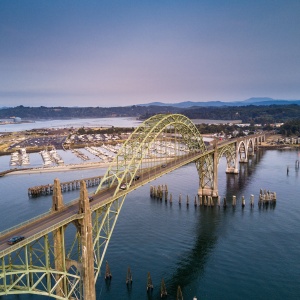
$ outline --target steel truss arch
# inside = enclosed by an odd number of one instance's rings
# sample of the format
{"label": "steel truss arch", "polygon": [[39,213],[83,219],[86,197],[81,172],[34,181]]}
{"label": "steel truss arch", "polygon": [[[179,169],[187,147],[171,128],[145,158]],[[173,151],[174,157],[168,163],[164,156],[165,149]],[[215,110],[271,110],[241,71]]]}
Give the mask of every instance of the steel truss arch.
{"label": "steel truss arch", "polygon": [[[29,222],[23,223],[12,229],[2,233],[2,244],[10,233],[15,232],[21,233],[27,226],[27,235],[25,239],[15,245],[10,246],[1,251],[0,256],[1,265],[0,272],[0,295],[29,293],[61,299],[96,299],[84,293],[93,289],[88,287],[94,286],[99,274],[116,223],[127,194],[138,187],[155,179],[190,162],[195,162],[199,176],[200,184],[199,195],[210,196],[218,196],[217,183],[217,165],[221,157],[225,155],[230,173],[235,173],[239,146],[242,142],[244,147],[253,146],[258,142],[259,136],[238,139],[224,142],[219,144],[215,143],[215,148],[206,147],[201,136],[193,122],[183,115],[177,114],[169,115],[156,115],[145,121],[136,129],[120,149],[117,155],[110,165],[97,190],[94,201],[90,203],[85,182],[81,182],[80,198],[64,205],[62,199],[61,190],[59,181],[55,180],[52,211]],[[172,148],[164,157],[151,154],[152,149],[165,146],[164,150]],[[50,226],[40,228],[34,235],[32,233],[37,224],[47,224],[55,216]],[[128,183],[127,188],[123,190],[118,189],[124,182]],[[142,177],[139,182],[133,182],[138,173]],[[112,188],[106,190],[107,185]],[[72,223],[76,226],[67,226]],[[103,193],[97,193],[103,189]]]}
{"label": "steel truss arch", "polygon": [[[116,185],[114,196],[118,193],[120,186],[125,183],[128,187],[132,184],[135,175],[140,168],[144,160],[147,160],[151,146],[157,141],[163,138],[163,131],[168,131],[173,132],[175,139],[180,137],[181,142],[187,146],[189,152],[196,152],[203,153],[207,150],[202,137],[194,123],[190,119],[183,115],[179,114],[158,114],[146,120],[138,127],[134,131],[122,146],[103,177],[95,193],[98,193],[107,183],[109,186]],[[208,155],[203,158],[197,160],[196,165],[199,175],[203,178],[202,182],[206,185],[213,181],[213,167],[212,158]],[[158,165],[159,160],[155,161]]]}

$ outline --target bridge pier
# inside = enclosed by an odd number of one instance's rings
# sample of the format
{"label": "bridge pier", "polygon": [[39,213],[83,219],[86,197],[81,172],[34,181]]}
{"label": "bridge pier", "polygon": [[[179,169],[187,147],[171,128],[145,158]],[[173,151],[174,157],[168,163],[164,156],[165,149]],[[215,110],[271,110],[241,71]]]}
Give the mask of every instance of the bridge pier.
{"label": "bridge pier", "polygon": [[86,183],[83,179],[80,183],[80,191],[79,210],[78,214],[83,214],[83,219],[78,220],[80,233],[81,237],[82,253],[82,271],[83,291],[84,299],[89,300],[96,300],[95,281],[94,262],[94,258],[92,228],[92,213],[90,207],[87,189],[86,187]]}
{"label": "bridge pier", "polygon": [[[65,250],[64,239],[64,234],[65,228],[61,227],[53,231],[54,254],[55,260],[55,269],[60,272],[65,273],[66,269]],[[52,201],[52,211],[60,211],[64,206],[63,199],[61,191],[61,187],[59,179],[56,178],[54,181]],[[56,295],[60,297],[64,297],[67,293],[67,287],[66,278],[61,275],[56,274],[55,278],[57,283],[55,291],[56,291]]]}
{"label": "bridge pier", "polygon": [[217,198],[218,196],[218,189],[214,189],[210,187],[203,187],[205,188],[200,187],[198,190],[198,196],[201,197],[210,196],[214,198]]}
{"label": "bridge pier", "polygon": [[204,168],[203,170],[204,162],[200,163],[200,170],[202,169],[201,173],[198,171],[200,178],[199,177],[200,186],[198,190],[198,196],[201,197],[210,196],[213,198],[217,198],[218,196],[218,166],[219,160],[218,153],[217,142],[215,139],[214,146],[214,151],[212,155],[212,160],[213,168],[211,181],[210,179],[208,186],[207,183],[205,185],[205,178],[206,174]]}
{"label": "bridge pier", "polygon": [[239,172],[237,168],[233,167],[227,167],[226,170],[226,174],[238,174]]}
{"label": "bridge pier", "polygon": [[61,190],[61,186],[60,182],[58,178],[57,177],[54,181],[53,189],[52,204],[52,212],[61,210],[64,206],[62,194]]}
{"label": "bridge pier", "polygon": [[218,153],[217,142],[215,139],[214,145],[213,162],[213,184],[211,196],[214,198],[218,197],[218,162],[219,164],[218,157]]}

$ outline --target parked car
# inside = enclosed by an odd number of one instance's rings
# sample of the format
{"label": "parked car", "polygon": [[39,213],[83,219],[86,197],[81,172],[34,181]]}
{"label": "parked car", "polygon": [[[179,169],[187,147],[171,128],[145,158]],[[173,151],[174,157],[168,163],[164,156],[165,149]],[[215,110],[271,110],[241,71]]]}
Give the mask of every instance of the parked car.
{"label": "parked car", "polygon": [[6,242],[10,245],[12,245],[17,243],[25,239],[25,237],[23,236],[15,236],[11,238]]}
{"label": "parked car", "polygon": [[127,184],[125,183],[121,185],[120,188],[120,189],[125,190],[126,190],[127,186]]}

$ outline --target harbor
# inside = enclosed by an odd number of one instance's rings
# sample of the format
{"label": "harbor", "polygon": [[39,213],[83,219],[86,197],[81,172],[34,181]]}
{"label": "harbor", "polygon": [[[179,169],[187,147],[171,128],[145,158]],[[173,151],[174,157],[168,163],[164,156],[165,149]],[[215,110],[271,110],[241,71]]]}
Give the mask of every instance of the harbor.
{"label": "harbor", "polygon": [[[257,286],[250,294],[256,298],[264,297],[296,299],[297,289],[293,288],[298,277],[293,268],[285,268],[290,260],[296,260],[297,247],[296,238],[289,238],[290,234],[297,226],[294,220],[299,210],[294,183],[299,179],[296,161],[299,157],[296,151],[278,151],[261,151],[251,158],[249,163],[240,165],[240,174],[225,174],[224,159],[220,163],[219,189],[220,201],[214,199],[212,207],[209,197],[203,197],[201,206],[197,193],[199,181],[195,165],[191,164],[170,173],[138,189],[127,196],[105,259],[109,262],[112,277],[109,283],[104,278],[104,271],[96,284],[97,299],[115,299],[121,296],[125,299],[159,299],[165,290],[168,295],[166,299],[176,299],[178,290],[185,299],[201,298],[220,299],[225,292],[232,299],[236,295],[230,291],[236,289],[236,280],[242,280],[242,286],[238,288],[238,295],[248,300],[247,286]],[[10,209],[12,204],[18,208],[14,213],[21,222],[35,215],[49,210],[52,195],[48,194],[37,197],[27,196],[28,187],[42,186],[52,183],[54,178],[59,178],[61,182],[67,182],[100,176],[105,172],[105,163],[86,149],[81,150],[91,159],[84,162],[70,151],[57,150],[64,161],[64,166],[55,165],[44,168],[41,153],[30,153],[30,171],[18,165],[18,176],[4,176],[0,181],[1,189],[8,194],[7,204],[2,205],[2,226],[10,226]],[[276,194],[276,206],[268,204],[259,206],[259,196],[260,190]],[[281,283],[276,278],[273,268],[284,270],[291,281],[283,283],[289,290],[279,288]],[[65,203],[78,197],[79,190],[66,188],[63,193]],[[164,192],[161,199],[150,196],[150,185]],[[274,275],[271,291],[264,288],[259,283]],[[147,273],[150,272],[153,286],[153,290],[147,294]],[[9,165],[10,157],[1,157],[0,163],[5,166]],[[132,278],[132,285],[126,283],[128,265]],[[9,190],[13,190],[24,197],[14,198]],[[97,186],[89,186],[89,193],[93,193]],[[282,255],[282,247],[285,248],[286,257]],[[143,242],[143,252],[138,250]],[[165,191],[169,193],[165,202]],[[251,282],[245,283],[247,278],[251,278]],[[285,172],[288,164],[290,173]],[[242,274],[234,270],[244,270]],[[226,198],[226,207],[222,204]],[[265,272],[260,271],[265,267]]]}

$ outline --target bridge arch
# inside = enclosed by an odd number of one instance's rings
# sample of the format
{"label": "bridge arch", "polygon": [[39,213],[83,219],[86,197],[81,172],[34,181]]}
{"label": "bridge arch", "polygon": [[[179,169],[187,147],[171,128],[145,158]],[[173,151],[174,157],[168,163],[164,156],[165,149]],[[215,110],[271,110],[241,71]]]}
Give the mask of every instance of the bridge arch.
{"label": "bridge arch", "polygon": [[239,157],[239,161],[242,162],[247,162],[247,143],[244,140],[240,141],[237,145],[237,146]]}
{"label": "bridge arch", "polygon": [[255,155],[254,154],[255,144],[255,140],[254,138],[250,138],[248,141],[247,154],[249,156]]}
{"label": "bridge arch", "polygon": [[[106,251],[126,195],[133,189],[154,179],[157,174],[146,173],[144,181],[132,187],[128,191],[120,192],[119,188],[124,182],[128,183],[127,188],[131,185],[136,175],[143,170],[142,165],[146,163],[151,170],[153,162],[155,168],[160,170],[158,177],[190,162],[195,162],[200,180],[200,188],[204,196],[212,196],[217,194],[217,185],[214,181],[217,173],[217,164],[221,156],[225,155],[231,167],[234,155],[238,155],[238,145],[247,146],[251,137],[215,144],[215,148],[206,147],[201,136],[193,122],[182,115],[177,114],[173,115],[156,115],[145,121],[139,126],[122,146],[117,155],[110,165],[97,190],[94,200],[90,203],[85,184],[82,180],[80,198],[69,203],[63,207],[62,197],[59,192],[53,202],[53,212],[41,217],[42,222],[53,216],[64,216],[60,222],[55,219],[55,223],[13,246],[8,247],[0,253],[2,265],[0,276],[0,295],[27,293],[43,295],[59,299],[82,299],[81,295],[92,289],[82,287],[95,287],[91,279],[97,280]],[[150,157],[154,147],[160,148],[161,143],[174,147],[174,154],[170,152],[166,157],[160,156]],[[64,243],[64,234],[68,224],[75,222],[75,227],[68,227],[74,231],[74,239],[69,243]],[[30,224],[31,232],[35,227],[39,219],[35,219],[26,224],[27,231]],[[22,224],[12,230],[19,233],[24,229]],[[167,162],[167,170],[160,168]],[[57,181],[56,190],[60,192],[60,186]],[[2,234],[2,241],[6,241],[4,233]],[[169,145],[168,141],[172,141],[174,146]],[[110,189],[104,189],[104,185],[110,187]],[[84,299],[96,299],[88,296]],[[181,158],[177,158],[177,154],[181,154]],[[79,209],[77,214],[76,209],[79,204]],[[257,141],[257,137],[253,137],[255,142]],[[12,257],[16,258],[13,262]]]}
{"label": "bridge arch", "polygon": [[236,158],[237,160],[236,153],[236,148],[234,144],[230,144],[220,148],[218,152],[218,165],[220,160],[224,155],[226,157],[227,165],[226,169],[226,173],[238,173],[238,171],[236,167]]}
{"label": "bridge arch", "polygon": [[[153,165],[157,165],[172,160],[171,156],[165,159],[161,157],[157,157],[153,161],[151,158],[151,152],[154,146],[160,146],[156,143],[166,143],[171,140],[174,144],[175,150],[174,160],[177,157],[179,152],[183,152],[181,150],[184,144],[187,152],[205,153],[207,149],[202,137],[194,123],[190,119],[183,115],[179,114],[158,114],[146,120],[138,127],[134,131],[125,142],[120,149],[104,175],[96,191],[97,194],[107,183],[109,186],[116,185],[114,196],[117,194],[122,184],[126,184],[127,187],[131,185],[136,175],[144,164]],[[203,184],[207,184],[207,182],[212,182],[212,160],[207,155],[205,158],[196,161],[196,165],[200,179],[201,175]]]}

